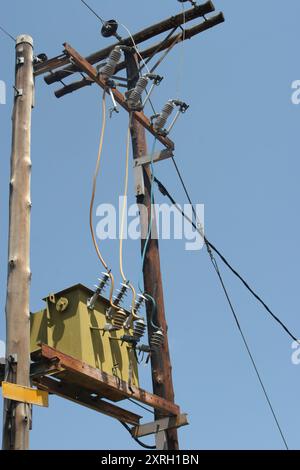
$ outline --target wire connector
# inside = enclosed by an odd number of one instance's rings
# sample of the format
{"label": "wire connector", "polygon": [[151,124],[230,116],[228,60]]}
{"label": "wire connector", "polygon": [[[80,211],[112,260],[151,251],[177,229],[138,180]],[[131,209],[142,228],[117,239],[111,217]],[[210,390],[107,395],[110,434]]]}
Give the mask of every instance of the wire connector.
{"label": "wire connector", "polygon": [[[167,136],[174,126],[176,122],[180,115],[186,112],[189,107],[186,103],[177,99],[170,99],[164,106],[161,113],[152,116],[151,121],[154,130],[161,135]],[[168,119],[176,107],[178,108],[175,116],[172,122],[168,128],[165,128]]]}

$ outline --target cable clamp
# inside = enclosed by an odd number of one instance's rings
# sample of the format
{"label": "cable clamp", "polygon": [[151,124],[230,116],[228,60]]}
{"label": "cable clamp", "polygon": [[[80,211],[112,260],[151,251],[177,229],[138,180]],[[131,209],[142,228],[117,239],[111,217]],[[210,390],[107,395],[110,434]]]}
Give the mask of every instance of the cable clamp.
{"label": "cable clamp", "polygon": [[19,89],[14,86],[13,87],[15,91],[15,98],[22,96],[23,96],[23,89]]}

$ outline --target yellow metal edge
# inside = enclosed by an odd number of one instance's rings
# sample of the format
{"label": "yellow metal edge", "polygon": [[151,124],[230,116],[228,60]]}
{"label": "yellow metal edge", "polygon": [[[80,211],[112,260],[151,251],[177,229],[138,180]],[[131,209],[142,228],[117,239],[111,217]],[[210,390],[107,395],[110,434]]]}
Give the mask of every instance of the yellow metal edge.
{"label": "yellow metal edge", "polygon": [[2,394],[3,398],[15,401],[31,404],[43,407],[48,407],[48,392],[7,382],[3,381],[2,384]]}

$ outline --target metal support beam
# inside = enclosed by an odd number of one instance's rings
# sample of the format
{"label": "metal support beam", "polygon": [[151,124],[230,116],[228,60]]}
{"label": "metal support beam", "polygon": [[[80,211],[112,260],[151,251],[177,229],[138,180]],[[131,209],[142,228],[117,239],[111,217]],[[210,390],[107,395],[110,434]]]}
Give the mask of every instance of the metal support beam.
{"label": "metal support beam", "polygon": [[93,396],[79,386],[75,386],[71,384],[60,382],[49,377],[42,377],[33,381],[38,387],[56,395],[101,413],[119,420],[121,420],[130,424],[137,425],[142,417],[140,416],[101,399],[97,395]]}
{"label": "metal support beam", "polygon": [[136,167],[146,165],[151,163],[156,163],[172,157],[173,153],[170,149],[166,149],[159,152],[156,152],[153,156],[151,155],[147,155],[143,156],[138,159],[134,160],[134,167]]}
{"label": "metal support beam", "polygon": [[55,359],[60,367],[64,369],[74,377],[76,377],[76,382],[79,386],[82,382],[82,388],[87,388],[92,392],[96,392],[100,395],[104,396],[113,394],[117,395],[119,400],[130,398],[134,399],[159,411],[163,415],[171,415],[176,416],[181,413],[179,406],[168,400],[156,395],[150,393],[134,386],[129,387],[128,383],[120,379],[116,381],[116,377],[107,374],[98,369],[94,368],[83,362],[58,351],[44,344],[42,346],[42,358],[46,359],[51,361]]}
{"label": "metal support beam", "polygon": [[166,149],[161,151],[154,154],[153,156],[149,155],[143,156],[137,159],[134,159],[133,168],[134,166],[134,179],[135,193],[136,197],[145,196],[145,189],[143,169],[143,165],[148,165],[152,162],[154,163],[173,157],[173,153],[170,149]]}
{"label": "metal support beam", "polygon": [[131,433],[133,436],[138,438],[143,437],[160,432],[175,428],[178,428],[189,424],[187,414],[182,414],[175,417],[169,417],[154,421],[155,422],[147,423],[132,428]]}

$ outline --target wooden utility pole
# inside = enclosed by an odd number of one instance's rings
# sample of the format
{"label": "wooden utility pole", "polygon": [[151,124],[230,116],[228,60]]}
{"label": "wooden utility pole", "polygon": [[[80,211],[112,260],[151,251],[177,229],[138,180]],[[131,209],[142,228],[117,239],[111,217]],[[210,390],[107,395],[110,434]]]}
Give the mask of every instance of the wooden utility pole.
{"label": "wooden utility pole", "polygon": [[[24,386],[30,387],[30,328],[29,295],[31,275],[30,266],[30,215],[31,209],[30,188],[31,166],[30,150],[31,132],[31,113],[33,105],[34,84],[33,75],[33,41],[31,37],[26,35],[19,35],[16,40],[16,59],[15,92],[13,115],[10,192],[9,207],[9,228],[8,269],[6,311],[6,381]],[[3,450],[25,450],[29,448],[29,431],[31,419],[29,404],[4,399]]]}
{"label": "wooden utility pole", "polygon": [[[150,237],[146,251],[143,271],[145,292],[152,296],[156,302],[157,312],[156,322],[163,330],[165,337],[162,348],[158,353],[154,352],[151,356],[151,361],[153,392],[157,395],[174,403],[174,391],[172,379],[172,370],[167,333],[167,325],[165,315],[163,289],[160,264],[159,245],[157,240]],[[146,241],[145,237],[147,233],[151,215],[151,172],[149,166],[143,166],[144,190],[145,194],[137,197],[137,202],[144,205],[148,211],[140,211],[141,232],[142,236],[141,241],[141,249],[143,254],[144,246]],[[131,132],[134,160],[147,155],[147,146],[145,129],[132,115]],[[139,77],[139,68],[138,59],[135,54],[126,51],[125,55],[128,83],[128,89],[133,89],[135,86]],[[175,450],[179,449],[178,436],[177,429],[175,428],[159,434],[157,441],[157,446],[170,450]],[[154,331],[151,320],[152,318],[152,304],[147,301],[147,318],[149,341]],[[152,221],[153,234],[156,232],[156,221],[154,213]],[[154,418],[159,419],[163,416],[156,412]]]}

